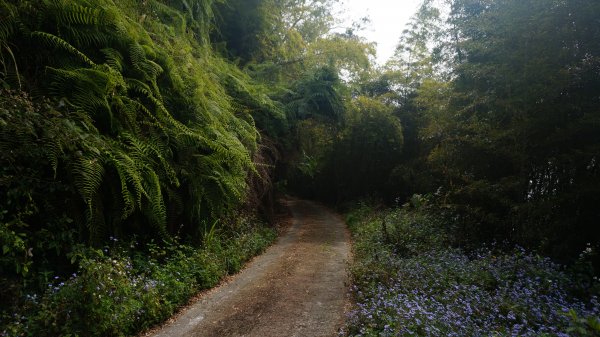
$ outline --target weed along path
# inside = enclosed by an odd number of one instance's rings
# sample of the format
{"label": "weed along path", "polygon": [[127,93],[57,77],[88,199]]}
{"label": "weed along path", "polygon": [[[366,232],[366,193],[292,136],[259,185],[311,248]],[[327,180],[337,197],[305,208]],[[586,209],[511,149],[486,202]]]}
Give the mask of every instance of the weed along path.
{"label": "weed along path", "polygon": [[209,292],[184,311],[173,322],[151,336],[189,336],[226,337],[230,336],[281,337],[300,336],[304,337],[335,336],[343,321],[346,302],[347,261],[350,257],[349,235],[344,223],[338,215],[318,204],[299,200],[288,200],[287,204],[291,211],[293,223],[285,235],[262,255],[253,260],[246,268],[227,283]]}

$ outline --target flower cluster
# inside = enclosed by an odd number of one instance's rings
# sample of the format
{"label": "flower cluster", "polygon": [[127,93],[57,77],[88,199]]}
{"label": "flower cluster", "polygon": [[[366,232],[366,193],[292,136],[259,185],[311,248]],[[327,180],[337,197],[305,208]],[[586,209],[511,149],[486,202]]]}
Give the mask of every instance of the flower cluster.
{"label": "flower cluster", "polygon": [[[596,296],[582,300],[574,298],[569,291],[573,286],[572,281],[564,268],[548,259],[530,253],[521,248],[503,252],[496,249],[481,249],[471,254],[459,249],[435,246],[416,254],[395,254],[392,246],[379,245],[377,249],[365,250],[357,256],[355,264],[367,264],[361,268],[353,268],[354,283],[352,291],[356,304],[355,309],[348,314],[347,325],[340,335],[357,336],[570,336],[572,331],[587,331],[591,336],[598,332],[594,327],[600,325],[600,304]],[[385,274],[365,273],[364,270],[386,270]],[[579,317],[584,326],[575,327],[573,317]],[[354,238],[359,241],[369,240],[363,229],[362,235]],[[373,254],[389,257],[385,259],[369,257]],[[392,250],[387,256],[381,250]],[[412,233],[403,233],[408,237]]]}

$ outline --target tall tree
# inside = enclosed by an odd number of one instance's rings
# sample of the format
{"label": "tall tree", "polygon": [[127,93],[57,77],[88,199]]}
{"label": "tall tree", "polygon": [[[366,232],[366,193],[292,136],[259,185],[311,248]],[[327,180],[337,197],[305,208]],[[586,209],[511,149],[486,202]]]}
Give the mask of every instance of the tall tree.
{"label": "tall tree", "polygon": [[399,41],[394,55],[386,66],[391,71],[396,72],[399,80],[398,86],[407,91],[412,91],[416,90],[422,81],[427,78],[440,77],[448,70],[446,65],[442,64],[442,53],[444,46],[443,23],[440,9],[436,7],[434,0],[425,0],[421,4],[417,11],[412,17],[405,29],[403,31]]}
{"label": "tall tree", "polygon": [[[483,236],[509,237],[527,244],[541,244],[544,249],[565,252],[585,243],[586,238],[600,237],[596,223],[600,215],[597,208],[600,185],[596,163],[600,149],[600,112],[598,108],[600,81],[600,27],[597,15],[600,5],[597,1],[581,0],[566,1],[516,0],[458,0],[453,3],[451,21],[458,31],[460,58],[452,85],[451,100],[446,111],[448,121],[440,131],[445,134],[430,157],[443,176],[455,202],[470,206],[473,215],[487,224],[478,228]],[[510,214],[514,221],[505,221]],[[441,126],[433,125],[430,131]]]}

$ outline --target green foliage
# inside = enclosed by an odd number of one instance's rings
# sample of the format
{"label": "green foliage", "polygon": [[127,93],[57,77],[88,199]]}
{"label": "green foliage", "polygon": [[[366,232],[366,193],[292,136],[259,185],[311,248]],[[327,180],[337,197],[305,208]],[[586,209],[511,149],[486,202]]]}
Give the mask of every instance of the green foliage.
{"label": "green foliage", "polygon": [[201,289],[215,286],[224,276],[238,271],[243,263],[253,256],[263,251],[275,238],[275,231],[253,223],[253,219],[243,219],[229,225],[225,231],[220,230],[200,249],[170,241],[159,244],[149,243],[145,249],[138,247],[136,241],[122,243],[113,237],[111,244],[103,249],[91,249],[78,246],[70,256],[80,264],[78,270],[69,277],[57,277],[49,281],[42,293],[27,296],[23,305],[15,317],[5,317],[4,333],[8,336],[17,336],[23,333],[39,336],[75,335],[98,336],[121,336],[134,335],[169,317],[193,295]]}
{"label": "green foliage", "polygon": [[[472,251],[455,247],[453,214],[432,204],[423,203],[424,197],[414,197],[421,200],[418,209],[409,204],[397,209],[375,209],[367,203],[351,210],[347,218],[354,240],[354,261],[351,268],[356,309],[351,312],[343,335],[356,336],[393,335],[397,336],[462,335],[500,336],[550,336],[564,334],[582,336],[596,335],[600,305],[597,300],[597,278],[577,276],[545,258],[518,248],[480,247]],[[589,293],[579,294],[578,288],[584,284]]]}
{"label": "green foliage", "polygon": [[334,68],[330,67],[323,67],[308,75],[296,83],[289,98],[286,99],[287,103],[287,109],[291,115],[287,119],[294,120],[300,120],[310,118],[325,118],[333,121],[337,121],[341,119],[343,108],[340,91],[340,80]]}
{"label": "green foliage", "polygon": [[[239,207],[258,208],[270,197],[276,164],[279,183],[299,193],[339,203],[368,195],[399,203],[408,200],[417,213],[392,212],[365,227],[366,243],[357,243],[357,250],[371,257],[373,274],[385,280],[393,276],[379,261],[390,261],[395,254],[413,257],[429,247],[442,250],[449,242],[470,248],[494,240],[510,240],[566,260],[576,255],[587,242],[598,244],[598,154],[600,149],[598,104],[600,39],[596,0],[453,0],[448,13],[425,0],[401,37],[395,57],[385,68],[374,72],[369,63],[374,47],[350,30],[332,34],[334,0],[148,0],[55,0],[33,1],[0,0],[0,194],[0,237],[3,254],[0,259],[2,310],[6,313],[23,303],[22,294],[47,286],[49,275],[68,275],[81,268],[68,287],[44,294],[42,311],[28,318],[29,322],[43,331],[51,321],[59,324],[47,333],[114,335],[135,331],[166,316],[199,286],[213,286],[223,274],[237,270],[245,259],[266,243],[240,229],[237,243],[223,241],[220,235],[227,222],[216,221],[234,214]],[[108,257],[97,251],[112,236],[139,239],[153,257],[149,263],[139,254]],[[64,314],[67,307],[86,312],[91,320],[114,322],[92,331]],[[454,218],[451,230],[420,212],[435,202]],[[129,262],[141,273],[158,281],[154,290],[144,293],[126,269]],[[117,301],[88,297],[100,283],[122,288]],[[595,321],[571,315],[572,331],[593,331]],[[476,286],[492,287],[481,268],[466,264],[483,281]],[[183,240],[204,247],[199,253],[178,244]],[[86,302],[77,305],[77,291],[86,288]],[[83,243],[85,255],[74,249]],[[169,241],[167,246],[149,243]]]}
{"label": "green foliage", "polygon": [[[249,177],[257,172],[253,162],[260,138],[254,122],[254,113],[265,125],[272,115],[284,120],[280,107],[270,99],[269,93],[232,64],[213,53],[209,40],[213,1],[121,1],[99,0],[15,1],[1,0],[0,8],[0,87],[17,89],[0,91],[0,193],[4,196],[0,202],[3,256],[0,260],[2,312],[9,312],[23,300],[22,295],[41,289],[50,274],[67,275],[79,267],[67,259],[77,244],[100,248],[112,235],[127,239],[135,236],[142,242],[165,240],[178,233],[191,243],[201,244],[204,224],[230,215],[241,206],[247,195]],[[62,315],[62,306],[77,300],[77,287],[91,287],[96,275],[90,270],[97,267],[116,282],[126,281],[106,271],[105,261],[99,260],[83,267],[89,278],[62,295],[63,299],[48,299],[48,311],[55,310]],[[114,304],[90,301],[98,307],[80,309],[89,311],[91,319],[106,320]],[[233,253],[231,266],[216,269],[236,270],[246,258],[258,250],[240,247],[243,257]],[[130,326],[128,310],[105,334],[119,335],[118,324]],[[175,302],[182,303],[194,288],[192,283],[183,287]],[[124,299],[125,306],[135,308],[139,301]],[[162,311],[149,321],[165,316]],[[130,290],[125,287],[122,297],[127,297]],[[47,334],[67,334],[66,330]]]}
{"label": "green foliage", "polygon": [[[442,129],[447,134],[430,158],[447,164],[448,169],[441,172],[447,184],[461,186],[451,189],[450,195],[456,203],[469,206],[492,230],[493,237],[510,237],[524,244],[539,244],[541,239],[543,249],[555,255],[574,255],[589,237],[596,237],[597,212],[591,210],[589,202],[598,202],[591,191],[600,187],[594,167],[599,141],[595,127],[598,116],[593,92],[600,82],[598,77],[585,70],[597,63],[599,31],[588,13],[598,10],[596,3],[591,1],[557,2],[550,6],[546,1],[521,1],[484,2],[458,1],[454,4],[453,20],[464,36],[459,45],[465,61],[457,67],[457,76],[450,93],[452,98],[444,115],[449,114]],[[490,198],[473,195],[478,190]],[[513,221],[496,221],[509,216]],[[489,231],[481,236],[490,237]],[[589,75],[581,76],[579,71]]]}
{"label": "green foliage", "polygon": [[79,135],[63,111],[53,108],[51,101],[33,103],[30,97],[21,92],[0,91],[0,160],[3,164],[1,169],[0,190],[3,196],[0,217],[2,256],[0,260],[0,283],[3,289],[0,294],[3,299],[3,310],[17,301],[23,287],[28,285],[36,286],[39,279],[43,278],[39,271],[46,269],[65,270],[65,264],[57,261],[56,256],[67,253],[74,240],[74,229],[73,218],[80,215],[76,210],[83,209],[68,175],[57,179],[58,163],[78,150],[75,140]]}
{"label": "green foliage", "polygon": [[32,262],[30,258],[32,253],[29,251],[25,241],[26,237],[26,233],[17,233],[10,227],[22,227],[23,224],[19,224],[13,223],[9,224],[4,222],[4,215],[0,219],[3,220],[2,227],[0,233],[1,236],[0,241],[2,245],[2,258],[0,263],[2,266],[2,270],[7,272],[12,269],[18,274],[25,276],[27,275]]}
{"label": "green foliage", "polygon": [[305,52],[309,49],[310,45],[329,33],[334,23],[332,9],[334,1],[328,0],[264,0],[263,5],[263,10],[270,29],[260,36],[264,58],[277,63],[293,65],[303,58]]}
{"label": "green foliage", "polygon": [[459,230],[465,242],[476,243],[505,240],[540,249],[560,259],[572,259],[591,237],[598,237],[596,205],[599,185],[597,171],[598,137],[597,89],[600,82],[597,73],[599,51],[597,21],[590,13],[599,10],[595,1],[486,1],[456,0],[449,4],[447,22],[441,23],[444,11],[436,9],[433,2],[425,1],[401,37],[396,55],[383,72],[361,88],[361,92],[392,105],[403,126],[405,151],[389,182],[402,200],[414,193],[436,193],[442,196],[441,202],[456,211],[462,222]]}
{"label": "green foliage", "polygon": [[400,162],[403,145],[403,136],[401,123],[391,112],[390,108],[377,100],[361,96],[350,103],[346,117],[344,129],[339,133],[325,164],[324,172],[320,177],[319,185],[329,189],[322,194],[328,199],[338,201],[345,201],[365,195],[380,196],[389,198],[390,191],[386,188],[391,172]]}
{"label": "green foliage", "polygon": [[45,43],[48,47],[56,49],[62,49],[72,55],[78,58],[83,62],[89,65],[94,66],[94,62],[72,45],[59,37],[52,34],[44,32],[37,31],[31,33],[31,37],[35,39],[36,38]]}
{"label": "green foliage", "polygon": [[[243,108],[248,99],[235,100],[226,93],[243,97],[252,86],[234,67],[211,55],[209,49],[184,33],[176,37],[171,36],[167,26],[182,8],[189,21],[207,22],[212,14],[204,7],[212,3],[193,2],[180,8],[153,2],[155,12],[147,12],[148,18],[140,23],[129,20],[128,15],[151,10],[147,6],[97,1],[93,7],[87,1],[73,2],[52,1],[35,4],[4,5],[14,9],[14,21],[23,22],[19,30],[7,28],[3,37],[11,46],[19,63],[36,65],[25,69],[29,86],[59,100],[58,104],[75,113],[77,120],[74,126],[83,134],[80,140],[81,154],[71,161],[59,162],[57,155],[51,156],[53,168],[71,170],[75,185],[87,206],[87,224],[91,232],[100,233],[102,223],[130,221],[139,213],[160,233],[165,234],[167,205],[164,199],[167,193],[188,194],[191,212],[185,217],[191,228],[207,216],[216,216],[238,204],[244,196],[246,174],[253,170],[250,153],[256,148],[257,135],[248,109],[238,114],[236,108]],[[119,192],[122,200],[106,205],[104,193]],[[273,103],[267,97],[251,102],[253,108],[258,109]],[[105,208],[115,206],[121,208],[120,220],[110,219],[116,213]],[[237,77],[238,85],[235,91],[230,90],[230,73]],[[55,154],[64,153],[65,144],[53,143]],[[184,67],[176,66],[174,59],[182,60]],[[38,80],[46,81],[47,85],[36,87]],[[195,57],[197,52],[204,53],[204,60]],[[42,48],[34,53],[29,51],[36,46]],[[159,38],[152,40],[149,34],[158,34]],[[276,109],[266,108],[267,114]]]}
{"label": "green foliage", "polygon": [[258,37],[270,30],[267,14],[267,1],[259,0],[236,0],[218,3],[216,9],[217,13],[216,28],[212,35],[212,41],[219,41],[222,45],[218,48],[230,57],[239,61],[242,66],[250,62],[263,57],[264,50],[262,48],[261,41]]}
{"label": "green foliage", "polygon": [[417,89],[425,79],[444,77],[449,69],[444,69],[443,59],[440,55],[444,48],[444,42],[440,9],[435,6],[434,1],[427,0],[422,2],[416,13],[413,16],[402,34],[394,55],[388,62],[386,66],[388,73],[392,74],[400,89],[405,95]]}
{"label": "green foliage", "polygon": [[571,309],[568,314],[571,321],[571,326],[567,330],[567,332],[573,335],[586,337],[589,336],[597,336],[600,332],[600,318],[591,316],[585,317],[580,317],[575,310]]}

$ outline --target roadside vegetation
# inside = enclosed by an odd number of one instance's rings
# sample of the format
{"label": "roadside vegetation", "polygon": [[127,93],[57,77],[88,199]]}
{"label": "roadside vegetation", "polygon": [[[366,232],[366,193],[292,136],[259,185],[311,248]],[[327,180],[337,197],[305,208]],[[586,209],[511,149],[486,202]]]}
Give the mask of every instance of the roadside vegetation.
{"label": "roadside vegetation", "polygon": [[424,197],[414,196],[414,203],[394,208],[376,208],[368,204],[360,204],[348,213],[347,218],[354,242],[354,263],[351,268],[353,282],[352,293],[356,307],[349,313],[347,325],[341,335],[348,336],[597,336],[600,332],[600,281],[589,272],[592,258],[598,252],[590,247],[585,249],[574,264],[567,268],[531,251],[501,243],[470,249],[461,246],[455,235],[455,224],[451,213],[429,203]]}
{"label": "roadside vegetation", "polygon": [[88,248],[82,245],[74,247],[70,254],[71,262],[78,265],[78,269],[69,276],[46,274],[47,283],[37,292],[28,292],[11,317],[3,317],[7,323],[1,335],[12,336],[117,336],[134,335],[166,320],[201,290],[216,286],[224,277],[237,272],[248,259],[262,252],[276,237],[275,231],[259,223],[254,219],[240,219],[225,230],[214,228],[204,236],[203,246],[199,248],[177,242],[179,238],[175,237],[169,241],[140,243],[134,240],[123,242],[116,238],[109,238],[109,243],[101,248]]}

